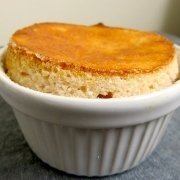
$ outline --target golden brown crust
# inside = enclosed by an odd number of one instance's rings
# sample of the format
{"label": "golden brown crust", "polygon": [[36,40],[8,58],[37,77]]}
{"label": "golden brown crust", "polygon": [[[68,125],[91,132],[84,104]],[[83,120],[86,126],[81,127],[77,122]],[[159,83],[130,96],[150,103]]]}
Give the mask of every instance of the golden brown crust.
{"label": "golden brown crust", "polygon": [[121,28],[109,27],[100,24],[93,26],[87,26],[57,23],[43,23],[39,24],[35,24],[26,28],[19,30],[12,36],[10,46],[11,50],[37,60],[48,64],[61,66],[62,69],[71,69],[88,72],[112,75],[121,75],[145,73],[152,72],[168,64],[173,60],[174,54],[174,48],[172,43],[163,37],[157,34]]}

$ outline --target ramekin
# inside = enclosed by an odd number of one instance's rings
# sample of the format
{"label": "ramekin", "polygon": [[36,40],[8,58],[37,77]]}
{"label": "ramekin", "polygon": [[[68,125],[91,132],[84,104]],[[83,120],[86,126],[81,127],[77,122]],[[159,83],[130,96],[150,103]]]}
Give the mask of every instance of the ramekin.
{"label": "ramekin", "polygon": [[[0,77],[0,93],[7,103],[11,105],[21,129],[29,145],[38,157],[51,166],[71,174],[87,176],[104,176],[122,172],[131,168],[137,165],[145,159],[154,149],[160,140],[165,130],[173,112],[180,104],[180,82],[178,81],[169,87],[159,91],[145,95],[116,99],[88,99],[57,96],[32,90],[19,85],[10,80],[4,71],[3,66],[3,59],[5,48],[0,51],[1,58]],[[177,50],[180,48],[176,46]]]}

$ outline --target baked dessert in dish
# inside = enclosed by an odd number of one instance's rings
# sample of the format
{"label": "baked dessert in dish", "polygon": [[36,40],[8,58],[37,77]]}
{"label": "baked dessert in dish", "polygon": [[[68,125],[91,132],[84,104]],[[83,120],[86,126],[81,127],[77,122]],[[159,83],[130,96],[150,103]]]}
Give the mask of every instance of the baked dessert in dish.
{"label": "baked dessert in dish", "polygon": [[64,96],[90,98],[117,98],[145,94],[159,90],[169,86],[175,82],[179,74],[176,54],[175,49],[172,43],[161,35],[154,33],[115,27],[109,27],[102,24],[91,26],[78,25],[58,23],[39,23],[17,31],[12,36],[7,49],[4,66],[9,77],[15,82],[23,86],[39,91]]}

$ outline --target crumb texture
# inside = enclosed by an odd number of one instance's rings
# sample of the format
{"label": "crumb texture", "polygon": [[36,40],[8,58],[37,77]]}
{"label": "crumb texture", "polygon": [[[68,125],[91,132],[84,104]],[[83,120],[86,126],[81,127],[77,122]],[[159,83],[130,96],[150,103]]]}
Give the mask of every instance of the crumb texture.
{"label": "crumb texture", "polygon": [[54,66],[49,62],[43,62],[33,59],[33,57],[30,58],[25,55],[19,54],[13,51],[9,48],[6,54],[5,67],[10,78],[21,85],[41,92],[50,93],[63,96],[77,97],[90,98],[115,98],[131,96],[145,94],[156,91],[169,86],[174,83],[174,82],[178,76],[178,66],[176,56],[170,64],[165,66],[158,70],[151,73],[138,74],[134,75],[122,76],[122,77],[117,75],[111,76],[88,72],[81,72],[74,70],[65,70],[58,66]]}

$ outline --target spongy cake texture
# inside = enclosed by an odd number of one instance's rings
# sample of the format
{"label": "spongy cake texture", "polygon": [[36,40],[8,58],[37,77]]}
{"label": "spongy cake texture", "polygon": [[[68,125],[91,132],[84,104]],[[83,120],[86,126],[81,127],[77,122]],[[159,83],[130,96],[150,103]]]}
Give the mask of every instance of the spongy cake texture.
{"label": "spongy cake texture", "polygon": [[170,86],[178,78],[178,65],[175,50],[172,43],[158,34],[120,28],[108,27],[102,25],[90,26],[85,26],[57,23],[42,23],[33,25],[18,31],[11,38],[7,51],[5,59],[5,68],[10,78],[21,85],[38,91],[55,94],[63,96],[68,96],[90,98],[102,98],[121,97],[139,95],[149,93]]}

